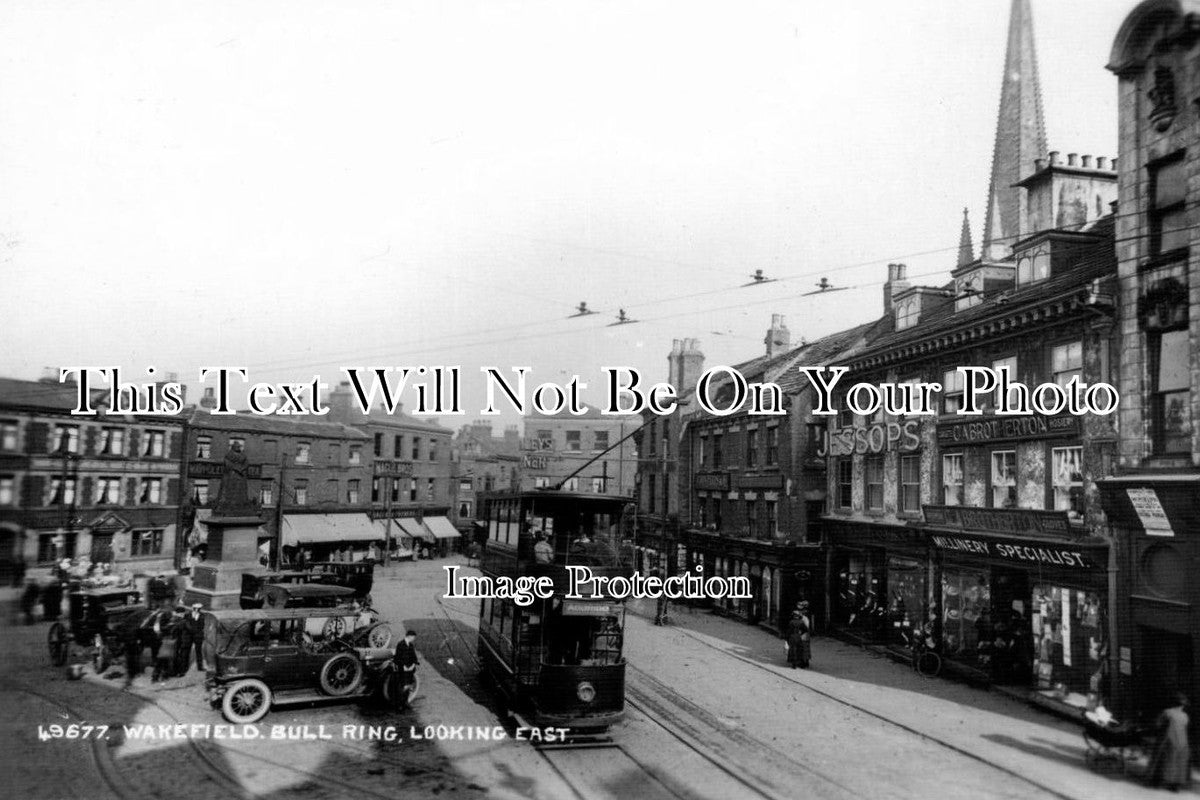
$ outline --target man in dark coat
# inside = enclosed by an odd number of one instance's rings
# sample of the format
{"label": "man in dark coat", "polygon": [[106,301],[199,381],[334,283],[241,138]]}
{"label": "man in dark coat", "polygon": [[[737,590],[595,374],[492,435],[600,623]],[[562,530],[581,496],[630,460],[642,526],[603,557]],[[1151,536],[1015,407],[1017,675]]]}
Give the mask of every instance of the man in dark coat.
{"label": "man in dark coat", "polygon": [[194,648],[196,667],[199,671],[205,671],[205,665],[203,653],[204,637],[204,622],[203,607],[201,603],[193,603],[190,611],[183,617],[181,638],[182,654],[181,663],[185,673],[192,648]]}
{"label": "man in dark coat", "polygon": [[403,706],[407,706],[408,697],[416,678],[416,668],[419,662],[414,645],[416,635],[415,631],[409,629],[403,639],[397,644],[393,660],[397,668],[396,677],[396,685],[398,690],[396,694],[398,700]]}

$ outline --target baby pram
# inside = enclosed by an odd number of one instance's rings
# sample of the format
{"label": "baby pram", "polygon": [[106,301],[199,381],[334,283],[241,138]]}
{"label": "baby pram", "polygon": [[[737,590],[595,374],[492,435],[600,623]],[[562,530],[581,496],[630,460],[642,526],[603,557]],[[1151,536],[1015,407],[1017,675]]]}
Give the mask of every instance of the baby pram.
{"label": "baby pram", "polygon": [[1085,758],[1089,766],[1093,768],[1106,763],[1114,763],[1120,766],[1122,772],[1127,772],[1128,765],[1144,757],[1146,752],[1145,748],[1146,732],[1143,728],[1130,723],[1115,725],[1103,725],[1085,717],[1084,724],[1083,737],[1086,747]]}

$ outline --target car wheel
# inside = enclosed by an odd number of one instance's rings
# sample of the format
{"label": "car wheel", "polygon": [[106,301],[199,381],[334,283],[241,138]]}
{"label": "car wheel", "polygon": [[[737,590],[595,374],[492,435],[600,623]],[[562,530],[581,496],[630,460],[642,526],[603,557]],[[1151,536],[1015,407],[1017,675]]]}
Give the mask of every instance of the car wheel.
{"label": "car wheel", "polygon": [[386,676],[381,688],[383,699],[389,708],[396,710],[405,710],[416,696],[420,686],[420,676],[414,674],[412,683],[402,687],[400,680],[401,675],[398,669],[392,671]]}
{"label": "car wheel", "polygon": [[61,666],[65,664],[68,654],[69,645],[65,628],[62,624],[56,622],[50,628],[48,634],[48,645],[51,662],[55,666]]}
{"label": "car wheel", "polygon": [[267,685],[261,680],[249,678],[237,681],[228,687],[222,699],[221,705],[223,716],[230,722],[236,724],[248,724],[256,722],[265,716],[270,709],[272,694]]}
{"label": "car wheel", "polygon": [[354,655],[350,653],[339,653],[325,663],[320,675],[320,687],[325,694],[336,697],[349,695],[359,688],[363,675],[363,667],[361,661]]}
{"label": "car wheel", "polygon": [[324,638],[332,638],[340,636],[344,634],[346,630],[346,623],[343,617],[338,616],[336,617],[330,617],[326,622],[322,630],[322,634]]}
{"label": "car wheel", "polygon": [[392,640],[392,632],[389,626],[385,624],[380,624],[370,629],[367,638],[369,645],[374,648],[387,648]]}

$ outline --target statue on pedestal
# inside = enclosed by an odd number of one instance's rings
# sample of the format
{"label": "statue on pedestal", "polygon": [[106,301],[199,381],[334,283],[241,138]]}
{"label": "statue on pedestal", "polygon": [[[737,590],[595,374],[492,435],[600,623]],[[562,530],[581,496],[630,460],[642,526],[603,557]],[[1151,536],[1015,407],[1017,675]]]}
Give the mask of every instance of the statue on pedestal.
{"label": "statue on pedestal", "polygon": [[222,475],[213,512],[213,517],[258,516],[258,509],[249,496],[247,479],[248,463],[241,442],[234,441],[225,456]]}

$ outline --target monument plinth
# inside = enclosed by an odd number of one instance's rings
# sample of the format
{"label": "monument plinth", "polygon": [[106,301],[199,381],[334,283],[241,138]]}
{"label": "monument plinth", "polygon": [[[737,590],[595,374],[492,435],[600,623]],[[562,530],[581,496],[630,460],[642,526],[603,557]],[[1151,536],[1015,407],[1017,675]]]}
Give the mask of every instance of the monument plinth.
{"label": "monument plinth", "polygon": [[209,610],[239,608],[243,574],[267,572],[258,561],[258,537],[262,520],[258,509],[248,495],[247,460],[239,444],[235,443],[226,455],[221,481],[211,517],[204,521],[208,529],[206,560],[193,568],[192,583],[184,595],[185,604],[200,603]]}

